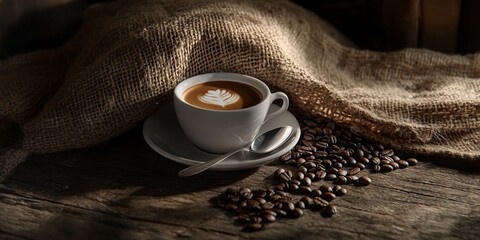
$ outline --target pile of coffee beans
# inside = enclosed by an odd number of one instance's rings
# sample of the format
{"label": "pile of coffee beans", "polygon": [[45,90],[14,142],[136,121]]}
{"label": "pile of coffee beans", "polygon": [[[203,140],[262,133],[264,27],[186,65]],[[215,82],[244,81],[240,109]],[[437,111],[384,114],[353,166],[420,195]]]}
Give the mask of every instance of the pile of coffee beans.
{"label": "pile of coffee beans", "polygon": [[306,209],[319,212],[326,217],[330,217],[337,213],[337,207],[330,203],[338,197],[349,193],[344,185],[365,186],[371,185],[371,179],[361,172],[366,171],[372,173],[385,173],[415,165],[419,162],[414,158],[405,158],[405,156],[397,155],[395,151],[380,144],[368,141],[355,134],[347,128],[338,126],[334,123],[320,119],[300,118],[301,130],[301,139],[292,150],[291,150],[279,158],[286,165],[275,170],[273,176],[277,185],[267,189],[257,189],[253,190],[244,187],[237,189],[230,188],[223,192],[217,201],[217,206],[236,212],[237,220],[246,224],[246,230],[258,230],[263,229],[265,225],[275,221],[280,218],[296,218],[301,217]]}

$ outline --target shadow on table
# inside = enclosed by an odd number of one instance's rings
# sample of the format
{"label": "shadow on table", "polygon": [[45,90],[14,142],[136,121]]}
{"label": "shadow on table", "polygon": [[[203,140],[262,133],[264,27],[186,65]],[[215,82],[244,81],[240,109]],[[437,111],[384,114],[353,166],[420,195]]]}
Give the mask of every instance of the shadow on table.
{"label": "shadow on table", "polygon": [[187,166],[166,159],[154,152],[144,141],[139,126],[132,131],[103,144],[89,149],[31,156],[25,163],[21,164],[7,180],[5,184],[8,185],[11,179],[15,184],[17,189],[21,187],[31,191],[61,197],[102,190],[127,189],[127,188],[136,189],[131,196],[165,196],[196,192],[234,184],[256,172],[258,168],[239,171],[206,171],[194,176],[181,178],[176,173]]}
{"label": "shadow on table", "polygon": [[424,155],[420,154],[415,156],[419,161],[425,162],[429,162],[440,167],[455,169],[459,171],[463,174],[469,174],[476,175],[480,174],[480,161],[478,160],[459,159],[440,157],[442,156],[436,156]]}

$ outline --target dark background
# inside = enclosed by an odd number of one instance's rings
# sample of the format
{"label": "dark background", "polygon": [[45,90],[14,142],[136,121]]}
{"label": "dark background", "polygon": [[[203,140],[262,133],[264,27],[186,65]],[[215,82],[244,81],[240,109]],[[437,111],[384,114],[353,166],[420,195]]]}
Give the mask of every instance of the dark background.
{"label": "dark background", "polygon": [[[332,24],[357,44],[360,48],[378,51],[392,51],[409,47],[424,48],[447,53],[472,53],[480,50],[480,0],[311,0],[290,0],[314,12]],[[109,0],[0,0],[0,59],[38,49],[54,48],[59,46],[70,38],[78,29],[81,24],[84,9],[91,4],[99,2],[105,2]]]}

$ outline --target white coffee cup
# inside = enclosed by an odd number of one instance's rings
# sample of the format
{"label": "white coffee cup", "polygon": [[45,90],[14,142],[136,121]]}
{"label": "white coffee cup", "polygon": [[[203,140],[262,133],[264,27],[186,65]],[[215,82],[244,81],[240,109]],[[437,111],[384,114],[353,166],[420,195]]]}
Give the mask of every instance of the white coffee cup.
{"label": "white coffee cup", "polygon": [[[282,92],[271,93],[267,85],[258,79],[253,77],[236,73],[208,73],[191,77],[179,83],[174,90],[174,108],[180,125],[184,132],[191,142],[201,149],[213,153],[224,153],[238,149],[243,147],[254,139],[263,123],[270,119],[278,116],[288,110],[289,100],[286,94]],[[231,110],[216,110],[201,108],[193,105],[185,101],[184,96],[185,91],[196,85],[203,83],[213,81],[229,81],[238,82],[252,86],[260,92],[262,96],[261,101],[257,104],[246,108]],[[280,108],[272,113],[267,113],[271,105],[277,98],[283,102]]]}

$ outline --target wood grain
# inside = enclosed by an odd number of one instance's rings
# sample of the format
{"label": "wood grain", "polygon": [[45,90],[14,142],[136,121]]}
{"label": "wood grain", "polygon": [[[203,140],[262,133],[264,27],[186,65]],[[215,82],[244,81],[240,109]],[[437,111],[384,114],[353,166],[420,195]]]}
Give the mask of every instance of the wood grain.
{"label": "wood grain", "polygon": [[264,230],[257,232],[244,232],[242,226],[234,222],[231,214],[214,206],[211,200],[228,187],[246,186],[253,188],[266,187],[274,185],[271,175],[280,164],[276,161],[259,168],[234,172],[206,172],[190,178],[177,178],[176,173],[185,166],[162,158],[147,146],[142,137],[140,127],[101,146],[83,150],[34,156],[20,166],[0,187],[0,239],[229,239],[435,239],[480,239],[480,172],[478,168],[460,169],[452,159],[447,166],[442,162],[422,160],[419,165],[386,174],[368,174],[373,180],[372,185],[365,187],[347,186],[349,193],[334,200],[340,212],[331,218],[324,218],[317,212],[307,210],[304,216],[298,219],[284,219],[268,225]]}

